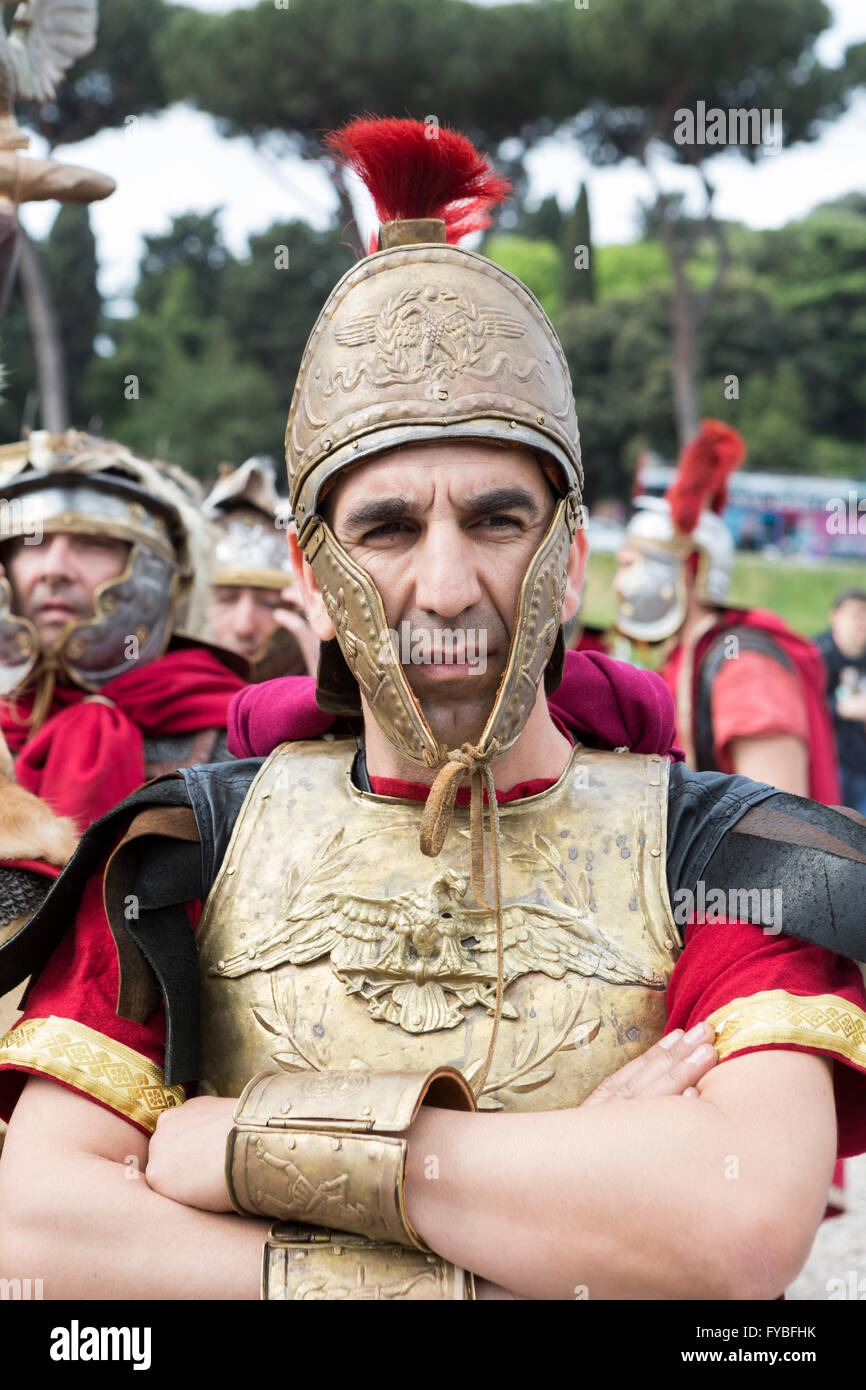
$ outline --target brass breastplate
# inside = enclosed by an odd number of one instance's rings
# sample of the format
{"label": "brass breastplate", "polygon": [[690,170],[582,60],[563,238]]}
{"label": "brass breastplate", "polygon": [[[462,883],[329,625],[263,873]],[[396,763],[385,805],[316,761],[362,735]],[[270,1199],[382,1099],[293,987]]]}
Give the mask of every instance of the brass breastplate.
{"label": "brass breastplate", "polygon": [[[202,980],[202,1090],[235,1096],[258,1070],[423,1069],[450,1063],[472,1079],[480,1073],[490,1040],[495,1001],[496,947],[494,914],[475,905],[469,885],[469,811],[458,806],[440,857],[425,858],[418,847],[421,804],[359,792],[349,778],[355,742],[282,744],[266,761],[247,795],[197,931]],[[668,760],[655,756],[592,752],[577,747],[559,781],[546,792],[500,807],[505,991],[493,1061],[478,1102],[481,1109],[542,1110],[578,1105],[609,1073],[648,1048],[664,1031],[666,988],[679,951],[665,881]]]}

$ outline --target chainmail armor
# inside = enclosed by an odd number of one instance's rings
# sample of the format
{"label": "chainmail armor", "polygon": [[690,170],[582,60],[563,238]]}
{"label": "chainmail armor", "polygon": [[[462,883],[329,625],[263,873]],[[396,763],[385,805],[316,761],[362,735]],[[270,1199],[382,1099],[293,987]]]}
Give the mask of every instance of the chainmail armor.
{"label": "chainmail armor", "polygon": [[46,895],[52,880],[39,874],[24,870],[4,868],[0,867],[0,933],[11,923],[29,916],[34,912]]}

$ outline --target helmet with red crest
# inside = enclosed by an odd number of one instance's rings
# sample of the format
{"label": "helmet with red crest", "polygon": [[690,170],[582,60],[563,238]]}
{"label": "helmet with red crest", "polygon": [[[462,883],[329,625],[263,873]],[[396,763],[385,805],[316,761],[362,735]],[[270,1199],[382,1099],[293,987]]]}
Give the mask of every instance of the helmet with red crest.
{"label": "helmet with red crest", "polygon": [[636,513],[627,527],[626,538],[627,548],[639,551],[641,556],[619,576],[618,630],[634,640],[657,642],[673,636],[685,621],[688,598],[686,579],[690,563],[695,566],[695,597],[708,606],[724,605],[729,590],[734,554],[734,541],[721,516],[727,503],[729,477],[745,458],[745,443],[737,431],[720,421],[705,419],[697,436],[683,449],[674,481],[663,499],[648,497],[638,499]]}

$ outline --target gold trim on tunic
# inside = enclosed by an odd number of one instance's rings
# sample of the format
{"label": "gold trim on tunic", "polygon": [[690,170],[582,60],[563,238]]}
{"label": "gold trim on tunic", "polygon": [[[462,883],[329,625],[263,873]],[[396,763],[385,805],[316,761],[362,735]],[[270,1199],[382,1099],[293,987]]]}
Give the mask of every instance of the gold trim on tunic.
{"label": "gold trim on tunic", "polygon": [[162,1112],[183,1103],[186,1093],[181,1085],[166,1087],[162,1069],[141,1053],[74,1020],[52,1016],[46,1019],[27,1019],[0,1039],[0,1064],[24,1067],[65,1083],[103,1103],[124,1117],[152,1133]]}
{"label": "gold trim on tunic", "polygon": [[820,1049],[837,1055],[866,1071],[866,1013],[856,1005],[835,994],[797,996],[780,989],[735,999],[710,1015],[708,1021],[717,1031],[715,1046],[721,1060],[744,1049],[772,1044],[801,1046]]}

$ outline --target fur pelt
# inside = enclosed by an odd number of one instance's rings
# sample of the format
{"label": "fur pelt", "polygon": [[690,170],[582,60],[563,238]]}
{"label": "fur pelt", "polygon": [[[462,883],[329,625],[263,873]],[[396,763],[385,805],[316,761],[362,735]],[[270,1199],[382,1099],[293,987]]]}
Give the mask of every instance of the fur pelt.
{"label": "fur pelt", "polygon": [[4,738],[0,732],[0,861],[21,860],[39,860],[62,866],[71,858],[79,839],[73,822],[56,814],[47,803],[15,783],[12,759]]}

